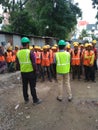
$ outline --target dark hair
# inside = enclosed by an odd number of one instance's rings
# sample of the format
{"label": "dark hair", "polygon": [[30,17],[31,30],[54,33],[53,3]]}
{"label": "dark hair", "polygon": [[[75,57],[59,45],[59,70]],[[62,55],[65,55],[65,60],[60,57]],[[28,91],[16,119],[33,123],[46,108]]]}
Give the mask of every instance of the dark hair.
{"label": "dark hair", "polygon": [[64,49],[65,47],[65,45],[60,45],[58,46],[60,50]]}
{"label": "dark hair", "polygon": [[28,44],[30,43],[22,43],[23,48],[24,47]]}

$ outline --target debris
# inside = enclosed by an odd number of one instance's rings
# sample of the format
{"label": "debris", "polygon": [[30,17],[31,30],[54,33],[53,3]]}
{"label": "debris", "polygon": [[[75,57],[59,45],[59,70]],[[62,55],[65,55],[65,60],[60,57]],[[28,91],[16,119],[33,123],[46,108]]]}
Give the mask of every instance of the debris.
{"label": "debris", "polygon": [[98,122],[98,119],[94,120],[97,122]]}
{"label": "debris", "polygon": [[21,112],[17,114],[22,115],[23,115],[23,112]]}
{"label": "debris", "polygon": [[26,116],[26,119],[29,119],[30,117],[30,115]]}
{"label": "debris", "polygon": [[92,87],[88,86],[87,86],[88,89]]}
{"label": "debris", "polygon": [[25,109],[28,109],[28,107],[25,107]]}
{"label": "debris", "polygon": [[17,110],[19,106],[19,105],[18,103],[15,107],[15,110]]}

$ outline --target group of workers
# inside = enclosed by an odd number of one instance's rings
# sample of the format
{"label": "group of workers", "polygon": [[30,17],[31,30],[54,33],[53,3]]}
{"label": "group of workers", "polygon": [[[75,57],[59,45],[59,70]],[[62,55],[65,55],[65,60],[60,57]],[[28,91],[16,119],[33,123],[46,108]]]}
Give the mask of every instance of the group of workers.
{"label": "group of workers", "polygon": [[[72,98],[72,96],[70,84],[70,79],[69,72],[73,73],[72,74],[72,78],[73,80],[77,77],[78,80],[80,80],[82,75],[83,76],[84,76],[85,81],[89,81],[96,82],[95,79],[95,73],[97,69],[97,50],[95,46],[97,42],[98,41],[94,40],[90,43],[80,44],[77,42],[73,42],[73,47],[71,47],[71,44],[64,41],[65,40],[61,40],[57,43],[59,45],[55,44],[51,47],[50,45],[45,45],[42,47],[38,46],[34,46],[34,47],[29,45],[30,41],[27,37],[23,37],[21,41],[23,47],[19,48],[17,45],[13,51],[12,45],[8,47],[6,52],[4,53],[3,49],[0,45],[0,73],[3,73],[5,68],[4,66],[7,64],[8,72],[13,72],[20,69],[21,73],[23,86],[23,96],[26,103],[29,101],[29,96],[27,91],[28,81],[30,84],[31,94],[33,99],[33,103],[38,104],[42,101],[37,97],[35,86],[36,86],[36,80],[42,79],[40,80],[45,81],[46,77],[51,83],[53,79],[57,81],[60,76],[62,80],[59,81],[63,83],[63,86],[67,85],[68,98],[69,102]],[[57,98],[57,100],[62,101],[63,96],[62,95],[63,91],[62,90],[62,85],[60,86],[59,84],[59,90]]]}
{"label": "group of workers", "polygon": [[[92,43],[79,44],[78,42],[73,42],[73,46],[72,48],[70,43],[67,43],[65,50],[70,53],[71,57],[70,61],[71,67],[72,79],[74,80],[76,77],[77,76],[79,81],[81,79],[81,75],[83,77],[84,75],[86,81],[93,80],[91,81],[95,82],[95,72],[97,68],[97,50],[95,47],[97,41],[95,40],[93,40]],[[35,56],[36,63],[37,67],[36,68],[37,80],[42,79],[40,80],[45,81],[46,75],[51,83],[52,79],[55,79],[56,81],[56,67],[54,57],[56,52],[58,52],[58,45],[56,44],[53,45],[55,46],[50,47],[50,45],[44,45],[43,47],[37,46],[29,46],[29,49],[34,52]],[[3,73],[6,67],[5,67],[7,64],[7,68],[8,72],[15,72],[13,71],[18,70],[19,66],[18,68],[16,64],[17,63],[16,59],[16,55],[19,49],[18,45],[17,47],[16,45],[14,50],[12,47],[13,46],[10,46],[8,47],[6,52],[4,54],[3,49],[0,45],[0,73]],[[20,49],[22,49],[21,47]]]}

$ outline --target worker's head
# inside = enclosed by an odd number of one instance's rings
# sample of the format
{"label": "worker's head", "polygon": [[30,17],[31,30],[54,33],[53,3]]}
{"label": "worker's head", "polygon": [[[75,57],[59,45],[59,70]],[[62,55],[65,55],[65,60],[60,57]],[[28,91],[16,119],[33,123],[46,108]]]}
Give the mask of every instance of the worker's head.
{"label": "worker's head", "polygon": [[67,49],[70,49],[71,47],[72,46],[68,43],[66,46]]}
{"label": "worker's head", "polygon": [[34,50],[33,46],[29,46],[29,48],[32,52]]}
{"label": "worker's head", "polygon": [[85,48],[87,48],[89,43],[85,43]]}
{"label": "worker's head", "polygon": [[58,45],[60,50],[65,49],[66,43],[64,40],[59,40]]}
{"label": "worker's head", "polygon": [[79,45],[79,42],[75,42],[77,41],[73,42],[73,47],[75,45]]}
{"label": "worker's head", "polygon": [[19,48],[19,46],[17,44],[15,47],[15,50],[18,50]]}
{"label": "worker's head", "polygon": [[57,47],[54,46],[51,48],[53,52],[56,52],[57,51]]}
{"label": "worker's head", "polygon": [[27,47],[29,47],[30,40],[28,39],[30,38],[24,37],[21,39],[21,43],[23,47],[29,46]]}
{"label": "worker's head", "polygon": [[12,46],[9,46],[7,49],[7,51],[12,51],[13,47],[12,49]]}
{"label": "worker's head", "polygon": [[92,50],[93,45],[91,44],[93,43],[88,43],[88,50]]}
{"label": "worker's head", "polygon": [[78,44],[76,43],[74,43],[74,49],[77,50],[78,50]]}
{"label": "worker's head", "polygon": [[48,49],[46,44],[45,46],[44,44],[43,48],[43,52],[47,52],[47,48]]}

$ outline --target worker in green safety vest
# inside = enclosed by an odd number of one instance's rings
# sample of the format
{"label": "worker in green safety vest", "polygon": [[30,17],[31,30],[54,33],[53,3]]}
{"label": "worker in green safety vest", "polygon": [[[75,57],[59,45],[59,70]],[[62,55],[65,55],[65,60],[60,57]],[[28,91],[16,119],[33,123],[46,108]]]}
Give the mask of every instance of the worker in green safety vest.
{"label": "worker in green safety vest", "polygon": [[57,99],[58,101],[62,101],[63,99],[63,87],[65,87],[67,91],[68,97],[68,101],[71,101],[72,99],[72,95],[70,83],[70,78],[69,74],[70,70],[70,53],[66,51],[65,50],[66,42],[64,40],[60,40],[58,43],[59,50],[60,51],[56,52],[55,56],[54,61],[56,65],[57,80],[58,82],[58,94]]}
{"label": "worker in green safety vest", "polygon": [[33,104],[37,104],[41,103],[41,100],[37,97],[36,90],[36,69],[35,56],[33,52],[29,50],[29,45],[30,41],[29,38],[25,37],[24,36],[21,40],[21,41],[23,48],[24,49],[19,50],[17,53],[17,57],[16,62],[17,60],[17,66],[18,64],[21,72],[21,73],[23,88],[23,95],[25,103],[28,103],[29,102],[28,87],[28,82],[30,85],[30,89],[32,97],[33,103]]}

